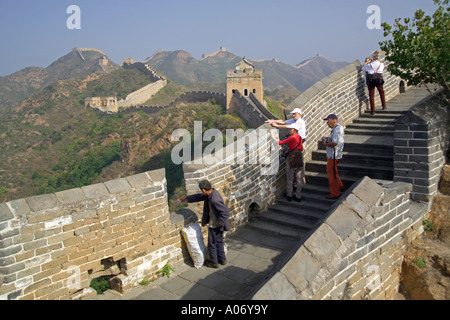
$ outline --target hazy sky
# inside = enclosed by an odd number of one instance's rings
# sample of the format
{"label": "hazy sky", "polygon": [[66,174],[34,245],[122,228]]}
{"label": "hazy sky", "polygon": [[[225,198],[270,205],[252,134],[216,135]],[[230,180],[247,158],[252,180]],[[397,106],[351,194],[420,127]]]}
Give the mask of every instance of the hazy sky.
{"label": "hazy sky", "polygon": [[[351,62],[363,59],[373,51],[379,48],[378,43],[384,39],[382,29],[369,29],[366,21],[376,22],[372,19],[375,12],[366,13],[369,7],[374,4],[380,8],[381,22],[393,23],[396,18],[412,17],[416,9],[420,8],[430,15],[436,10],[433,0],[229,0],[128,0],[0,0],[0,76],[8,75],[28,66],[46,67],[76,46],[97,48],[102,50],[115,62],[120,64],[122,58],[131,57],[138,62],[152,55],[159,49],[169,51],[184,50],[192,54],[196,59],[200,59],[203,53],[211,53],[224,46],[232,53],[252,59],[267,59],[278,58],[279,61],[294,65],[319,53],[330,60]],[[80,29],[69,30],[66,22],[73,14],[65,12],[70,5],[77,5],[80,9]]]}

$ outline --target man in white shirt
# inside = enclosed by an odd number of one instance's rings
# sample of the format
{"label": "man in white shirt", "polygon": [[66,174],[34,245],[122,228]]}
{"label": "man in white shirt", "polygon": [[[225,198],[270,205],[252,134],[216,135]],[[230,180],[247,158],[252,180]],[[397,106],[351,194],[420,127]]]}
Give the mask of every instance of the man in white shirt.
{"label": "man in white shirt", "polygon": [[292,114],[293,119],[283,120],[268,120],[264,122],[271,124],[273,127],[278,128],[285,128],[289,125],[296,123],[299,125],[299,129],[298,133],[301,137],[303,142],[304,143],[306,139],[306,124],[304,120],[302,118],[302,112],[299,108],[295,108],[290,114]]}
{"label": "man in white shirt", "polygon": [[[292,119],[285,120],[268,120],[264,122],[268,123],[275,128],[286,128],[290,125],[296,123],[296,125],[297,123],[299,128],[298,133],[302,139],[302,144],[304,144],[306,140],[306,124],[304,120],[302,118],[302,113],[301,109],[297,108],[296,108],[289,113],[292,114]],[[301,179],[302,183],[306,183],[305,178],[306,177],[305,170],[305,166],[301,167],[302,175]]]}
{"label": "man in white shirt", "polygon": [[330,114],[323,120],[327,121],[327,125],[332,129],[332,131],[329,138],[323,137],[322,138],[323,143],[326,147],[327,157],[327,165],[326,170],[328,177],[330,194],[325,197],[328,199],[335,199],[339,197],[341,192],[344,188],[343,182],[341,180],[338,173],[338,165],[343,156],[343,151],[345,138],[345,134],[344,129],[338,122],[338,117],[334,114]]}
{"label": "man in white shirt", "polygon": [[366,78],[366,82],[368,87],[371,113],[373,115],[375,112],[375,101],[374,97],[375,87],[378,90],[380,97],[383,111],[386,107],[385,95],[383,86],[384,80],[374,81],[370,81],[374,74],[381,74],[381,78],[385,67],[383,63],[379,61],[380,53],[378,50],[373,53],[372,59],[368,58],[366,59],[365,63],[362,68],[362,71],[369,73]]}

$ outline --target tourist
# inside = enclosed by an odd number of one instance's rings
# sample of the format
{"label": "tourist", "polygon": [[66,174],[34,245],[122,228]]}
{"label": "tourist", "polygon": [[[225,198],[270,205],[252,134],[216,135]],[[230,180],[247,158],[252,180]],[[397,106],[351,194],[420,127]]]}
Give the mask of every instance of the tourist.
{"label": "tourist", "polygon": [[201,180],[199,184],[200,193],[181,198],[178,200],[184,203],[187,199],[188,203],[204,201],[202,220],[202,227],[209,223],[208,234],[208,249],[210,260],[206,261],[205,265],[214,268],[218,268],[218,264],[225,265],[227,261],[225,253],[223,235],[225,231],[230,231],[229,215],[229,211],[227,207],[224,203],[223,199],[219,192],[212,187],[211,183],[207,180]]}
{"label": "tourist", "polygon": [[294,109],[294,110],[289,113],[292,114],[293,119],[283,120],[272,120],[274,119],[266,120],[265,122],[276,128],[287,128],[287,126],[296,123],[300,126],[299,127],[298,133],[301,137],[303,141],[302,142],[304,143],[306,139],[306,124],[304,120],[302,118],[302,113],[301,109],[297,108]]}
{"label": "tourist", "polygon": [[327,159],[327,163],[326,170],[328,177],[330,194],[325,197],[328,199],[335,199],[339,197],[341,191],[345,188],[339,176],[338,171],[338,165],[343,156],[343,152],[345,136],[344,128],[338,123],[338,117],[334,114],[330,114],[323,120],[327,121],[327,124],[332,130],[329,138],[322,137],[322,142],[326,147]]}
{"label": "tourist", "polygon": [[366,83],[368,87],[371,115],[375,114],[375,97],[374,99],[375,87],[378,91],[380,96],[383,111],[386,107],[385,95],[383,86],[384,82],[383,76],[384,64],[379,61],[380,55],[380,51],[375,51],[372,56],[372,58],[366,58],[365,62],[362,68],[362,71],[366,72]]}
{"label": "tourist", "polygon": [[[302,140],[302,144],[304,144],[306,140],[306,123],[302,118],[302,113],[301,109],[297,108],[296,108],[289,113],[292,114],[292,119],[285,120],[268,120],[264,122],[268,123],[275,128],[287,128],[287,126],[296,123],[300,126],[299,127],[298,134],[301,136]],[[305,166],[303,166],[302,169],[302,183],[306,183],[305,178],[306,174],[305,173]]]}
{"label": "tourist", "polygon": [[[277,142],[279,145],[288,144],[288,154],[286,160],[286,175],[287,185],[286,192],[288,201],[294,200],[300,203],[302,194],[303,170],[304,165],[303,160],[303,143],[301,138],[298,133],[300,129],[298,123],[294,123],[286,126],[289,130],[289,137],[285,139]],[[293,191],[294,184],[294,180],[296,183],[295,195]],[[273,132],[271,130],[272,137],[277,140]]]}

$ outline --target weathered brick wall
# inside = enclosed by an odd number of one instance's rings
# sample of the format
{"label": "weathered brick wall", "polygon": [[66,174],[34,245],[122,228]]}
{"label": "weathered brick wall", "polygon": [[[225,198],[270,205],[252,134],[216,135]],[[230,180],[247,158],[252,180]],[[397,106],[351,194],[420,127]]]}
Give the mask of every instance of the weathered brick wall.
{"label": "weathered brick wall", "polygon": [[167,79],[163,76],[158,73],[150,66],[142,62],[135,62],[131,63],[123,63],[123,67],[127,69],[135,68],[145,73],[151,78],[153,82],[127,95],[126,99],[122,100],[118,102],[119,107],[128,107],[140,105],[144,103],[157,93],[163,88],[167,85]]}
{"label": "weathered brick wall", "polygon": [[3,283],[0,287],[0,299],[67,299],[82,298],[93,294],[93,289],[89,288],[91,279],[104,275],[116,275],[112,283],[121,292],[135,286],[146,277],[151,278],[168,262],[174,265],[189,257],[183,245],[180,230],[190,221],[196,221],[196,215],[169,213],[166,188],[165,170],[161,169],[89,186],[50,194],[31,197],[0,204],[0,273]]}
{"label": "weathered brick wall", "polygon": [[194,91],[184,93],[179,97],[168,105],[166,106],[150,106],[142,105],[129,107],[122,110],[119,112],[128,113],[132,113],[140,111],[150,114],[154,114],[166,108],[175,107],[181,103],[185,103],[206,102],[210,100],[224,107],[225,107],[226,99],[225,94],[221,93],[214,92],[208,91]]}
{"label": "weathered brick wall", "polygon": [[410,198],[419,201],[430,201],[437,192],[441,169],[443,164],[446,163],[449,148],[450,132],[450,109],[448,105],[434,98],[430,98],[417,105],[395,124],[394,143],[394,181],[402,181],[414,184]]}
{"label": "weathered brick wall", "polygon": [[410,202],[411,184],[385,181],[382,186],[366,176],[344,194],[325,221],[304,243],[282,269],[260,288],[252,299],[303,299],[308,300],[315,299],[370,299],[392,299],[398,291],[402,261],[402,257],[406,250],[406,245],[423,231],[421,220],[427,209],[416,203]]}
{"label": "weathered brick wall", "polygon": [[166,86],[168,80],[159,80],[149,84],[127,95],[126,99],[118,101],[118,107],[127,107],[136,106],[144,103]]}
{"label": "weathered brick wall", "polygon": [[186,92],[184,93],[169,105],[170,106],[175,106],[181,103],[207,102],[209,100],[213,100],[218,104],[224,107],[225,107],[226,103],[226,97],[224,93],[215,92],[207,91],[194,91],[190,92]]}
{"label": "weathered brick wall", "polygon": [[[268,119],[275,118],[274,116],[270,117],[266,116],[269,114],[265,114],[255,105],[253,101],[250,101],[245,97],[237,90],[235,94],[234,94],[230,104],[232,105],[234,112],[238,113],[241,118],[245,120],[250,128],[257,128],[263,124]],[[267,110],[268,113],[270,112]]]}
{"label": "weathered brick wall", "polygon": [[[225,149],[216,150],[224,153],[223,160],[212,165],[190,163],[183,163],[183,170],[188,195],[200,192],[198,185],[199,181],[205,179],[209,180],[215,189],[219,191],[230,211],[230,220],[233,232],[243,224],[247,222],[252,210],[264,210],[272,203],[277,195],[285,189],[284,159],[279,160],[279,149],[278,144],[274,145],[269,133],[270,125],[263,125],[252,132],[258,133],[258,140],[252,144],[245,140],[248,145],[240,149],[236,141],[235,152],[229,152]],[[191,204],[189,206],[198,212],[202,214],[203,203]],[[249,129],[248,134],[253,129]],[[254,154],[258,158],[253,158]],[[238,163],[243,160],[243,164]],[[244,137],[240,139],[248,139]]]}
{"label": "weathered brick wall", "polygon": [[[365,84],[365,79],[364,72],[360,71],[361,65],[359,61],[356,61],[330,75],[323,78],[298,96],[285,110],[285,114],[288,119],[292,117],[288,114],[295,108],[300,108],[303,113],[302,118],[305,120],[307,128],[307,141],[304,146],[305,147],[304,156],[305,160],[310,160],[312,152],[318,147],[316,143],[323,136],[329,136],[329,128],[323,120],[328,114],[336,114],[339,119],[339,123],[344,127],[366,110],[369,110],[368,90]],[[385,71],[384,76],[385,81],[384,88],[387,101],[400,93],[400,87],[401,79]],[[377,106],[380,106],[377,92],[375,96]]]}

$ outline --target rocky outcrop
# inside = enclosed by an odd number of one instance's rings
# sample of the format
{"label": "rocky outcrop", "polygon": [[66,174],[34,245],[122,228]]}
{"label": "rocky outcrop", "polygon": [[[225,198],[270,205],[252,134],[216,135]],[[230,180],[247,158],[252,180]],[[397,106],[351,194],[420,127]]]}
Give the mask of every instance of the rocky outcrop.
{"label": "rocky outcrop", "polygon": [[446,165],[443,170],[440,186],[441,193],[434,197],[431,209],[424,221],[425,232],[409,246],[407,253],[404,258],[402,269],[402,280],[401,285],[402,293],[406,299],[417,300],[450,300],[450,294],[450,195],[449,191],[450,177],[450,165]]}

